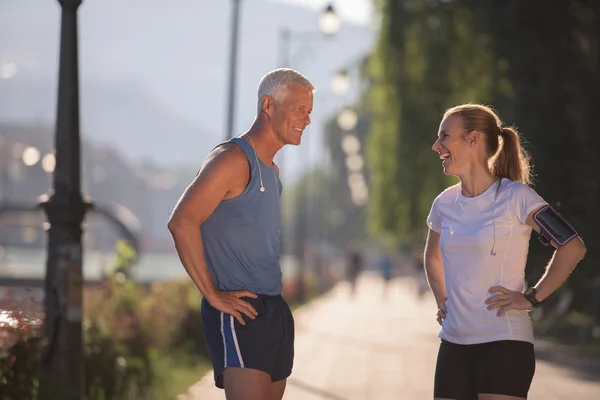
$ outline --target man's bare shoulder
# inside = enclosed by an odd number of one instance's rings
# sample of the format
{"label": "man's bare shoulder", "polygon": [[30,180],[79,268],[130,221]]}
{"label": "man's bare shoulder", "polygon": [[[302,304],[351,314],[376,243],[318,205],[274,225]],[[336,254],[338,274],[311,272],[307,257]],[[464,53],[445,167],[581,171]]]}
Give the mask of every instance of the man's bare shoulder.
{"label": "man's bare shoulder", "polygon": [[202,168],[202,170],[209,169],[214,169],[225,172],[230,171],[235,171],[239,172],[240,169],[247,169],[248,164],[246,155],[242,149],[237,145],[233,143],[226,143],[213,149],[206,159]]}
{"label": "man's bare shoulder", "polygon": [[225,143],[220,145],[213,149],[209,155],[208,154],[207,160],[217,159],[221,160],[222,159],[229,161],[235,162],[236,159],[240,161],[245,161],[246,157],[244,151],[237,145],[233,143]]}

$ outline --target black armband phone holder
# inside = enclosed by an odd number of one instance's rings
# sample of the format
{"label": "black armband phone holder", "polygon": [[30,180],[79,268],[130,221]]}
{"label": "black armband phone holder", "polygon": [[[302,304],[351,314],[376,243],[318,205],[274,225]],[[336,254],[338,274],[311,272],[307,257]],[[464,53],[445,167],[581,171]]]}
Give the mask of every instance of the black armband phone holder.
{"label": "black armband phone holder", "polygon": [[541,231],[538,238],[543,245],[548,246],[552,240],[561,247],[574,238],[578,236],[578,232],[557,212],[550,206],[547,205],[535,212],[533,218],[539,226]]}

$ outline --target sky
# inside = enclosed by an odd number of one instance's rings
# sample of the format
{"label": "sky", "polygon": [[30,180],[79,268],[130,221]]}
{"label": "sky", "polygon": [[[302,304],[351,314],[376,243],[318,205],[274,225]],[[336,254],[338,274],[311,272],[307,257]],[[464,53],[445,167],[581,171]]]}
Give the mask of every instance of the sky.
{"label": "sky", "polygon": [[373,7],[373,0],[339,0],[335,1],[321,0],[272,0],[275,2],[281,2],[297,4],[311,8],[321,9],[326,7],[330,2],[343,19],[354,23],[366,25],[370,23],[372,19]]}
{"label": "sky", "polygon": [[[204,155],[225,137],[232,0],[207,1],[177,0],[178,7],[164,7],[164,0],[84,0],[79,12],[79,33],[81,128],[85,139],[122,149],[132,160],[150,159],[162,165],[185,163],[198,164]],[[243,133],[254,121],[256,110],[256,86],[264,73],[280,65],[282,54],[282,26],[295,34],[286,46],[290,65],[305,74],[318,88],[312,122],[301,148],[286,148],[281,154],[286,166],[283,176],[292,179],[317,162],[327,162],[327,153],[323,145],[324,124],[345,106],[355,101],[359,88],[355,81],[347,95],[339,95],[330,89],[331,76],[342,68],[351,70],[358,60],[370,52],[376,33],[375,24],[371,23],[372,0],[242,0],[240,37],[238,57],[234,134]],[[55,121],[60,21],[60,9],[57,0],[0,0],[0,121]],[[318,31],[318,16],[330,2],[342,19],[341,30],[333,37],[305,36]]]}

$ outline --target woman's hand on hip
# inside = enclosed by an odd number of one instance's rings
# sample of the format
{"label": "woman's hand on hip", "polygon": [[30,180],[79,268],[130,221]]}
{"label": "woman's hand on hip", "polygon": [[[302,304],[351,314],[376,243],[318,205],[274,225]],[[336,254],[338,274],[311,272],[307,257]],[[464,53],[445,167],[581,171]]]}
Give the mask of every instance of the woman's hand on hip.
{"label": "woman's hand on hip", "polygon": [[502,286],[494,286],[487,291],[493,295],[484,302],[488,305],[487,309],[490,310],[498,309],[497,316],[504,316],[508,310],[528,310],[532,308],[532,304],[524,297],[523,293],[517,291],[513,291]]}
{"label": "woman's hand on hip", "polygon": [[443,321],[446,317],[447,312],[447,308],[446,303],[445,303],[438,305],[437,317],[437,321],[441,326]]}

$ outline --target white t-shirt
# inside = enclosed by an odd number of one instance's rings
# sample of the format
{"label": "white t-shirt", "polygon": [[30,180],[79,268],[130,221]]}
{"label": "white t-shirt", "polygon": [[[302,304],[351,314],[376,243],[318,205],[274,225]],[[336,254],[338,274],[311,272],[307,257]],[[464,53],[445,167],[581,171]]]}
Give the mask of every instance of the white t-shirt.
{"label": "white t-shirt", "polygon": [[[443,322],[439,337],[450,342],[461,344],[473,344],[501,340],[517,340],[533,342],[533,330],[527,310],[510,310],[502,317],[497,316],[497,310],[487,310],[486,299],[495,294],[487,293],[492,286],[501,285],[511,290],[523,291],[525,268],[532,228],[525,223],[531,211],[547,204],[534,190],[527,186],[504,178],[497,192],[497,181],[481,195],[469,198],[462,195],[460,184],[451,187],[442,192],[434,201],[426,223],[431,229],[441,234],[440,243],[447,296],[447,316]],[[494,248],[496,255],[491,255]]]}

